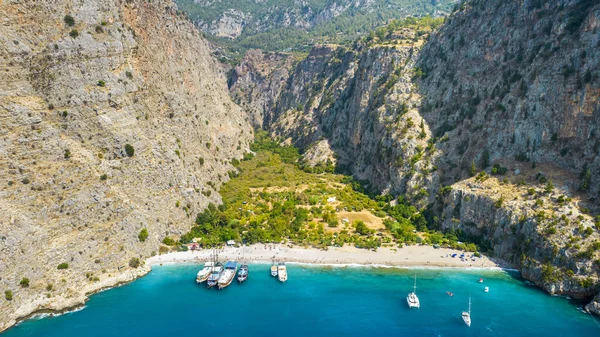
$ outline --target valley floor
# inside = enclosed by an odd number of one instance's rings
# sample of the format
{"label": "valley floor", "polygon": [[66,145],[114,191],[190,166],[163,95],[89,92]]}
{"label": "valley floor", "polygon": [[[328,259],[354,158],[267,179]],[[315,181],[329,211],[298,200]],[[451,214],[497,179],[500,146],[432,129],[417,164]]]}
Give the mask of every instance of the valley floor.
{"label": "valley floor", "polygon": [[[431,246],[406,246],[402,248],[392,248],[382,247],[376,251],[356,248],[351,246],[337,247],[331,247],[327,250],[289,246],[281,244],[256,244],[244,247],[224,247],[217,252],[219,261],[234,260],[241,262],[269,262],[273,261],[318,264],[352,264],[382,266],[476,268],[512,268],[508,264],[502,261],[493,260],[483,255],[473,261],[467,257],[463,263],[459,257],[462,252],[453,249],[443,248],[436,249]],[[200,250],[172,253],[151,257],[145,262],[149,265],[155,265],[173,263],[201,263],[209,260],[214,251],[210,249],[202,249]],[[472,253],[465,252],[465,256],[470,257]],[[454,258],[450,257],[454,253],[458,255]]]}

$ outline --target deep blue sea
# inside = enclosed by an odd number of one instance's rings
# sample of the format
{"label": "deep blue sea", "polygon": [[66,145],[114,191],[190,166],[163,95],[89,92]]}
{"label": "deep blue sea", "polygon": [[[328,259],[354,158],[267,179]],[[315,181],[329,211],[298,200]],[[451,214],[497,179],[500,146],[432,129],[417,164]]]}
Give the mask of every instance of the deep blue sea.
{"label": "deep blue sea", "polygon": [[[600,336],[600,329],[592,317],[579,309],[581,304],[559,297],[552,297],[522,282],[516,273],[500,271],[469,271],[442,269],[397,269],[350,267],[327,267],[288,265],[289,281],[283,285],[269,275],[269,265],[251,265],[249,279],[241,285],[234,283],[222,291],[195,284],[195,275],[200,265],[172,265],[157,267],[148,275],[132,283],[94,295],[82,310],[58,316],[30,319],[3,333],[0,337],[42,336],[46,337],[167,336],[283,336],[287,337],[302,336],[387,336]],[[417,293],[421,302],[421,309],[407,309],[406,296],[412,289],[414,271],[418,274]],[[466,327],[461,320],[461,311],[467,310],[469,293],[472,297],[472,327]],[[484,286],[490,287],[490,293],[484,293]],[[447,296],[446,291],[454,292],[454,297]],[[484,278],[484,284],[477,283],[480,277]]]}

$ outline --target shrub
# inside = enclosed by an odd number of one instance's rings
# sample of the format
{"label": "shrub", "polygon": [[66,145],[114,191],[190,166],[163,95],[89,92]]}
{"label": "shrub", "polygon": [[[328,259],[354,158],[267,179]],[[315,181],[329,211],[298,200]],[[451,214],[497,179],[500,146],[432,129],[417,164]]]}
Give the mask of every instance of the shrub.
{"label": "shrub", "polygon": [[474,161],[472,161],[469,171],[469,176],[471,176],[471,177],[475,176],[476,172],[477,171],[476,166]]}
{"label": "shrub", "polygon": [[133,157],[135,153],[135,150],[133,146],[129,144],[126,144],[125,147],[125,151],[128,157]]}
{"label": "shrub", "polygon": [[367,235],[371,233],[371,230],[366,226],[364,222],[359,220],[354,223],[355,229],[358,234],[363,235]]}
{"label": "shrub", "polygon": [[103,26],[97,25],[95,28],[96,33],[103,33],[104,31],[102,27]]}
{"label": "shrub", "polygon": [[491,173],[494,175],[504,175],[508,170],[507,168],[503,167],[498,164],[494,164],[493,169],[492,167]]}
{"label": "shrub", "polygon": [[133,268],[138,268],[140,265],[140,260],[137,258],[131,258],[129,262],[129,266]]}
{"label": "shrub", "polygon": [[100,180],[103,181],[107,180],[107,174],[103,174],[100,176]]}
{"label": "shrub", "polygon": [[162,243],[169,246],[173,246],[176,245],[176,241],[168,236],[163,239]]}
{"label": "shrub", "polygon": [[497,208],[501,208],[505,199],[504,198],[503,196],[499,198],[494,204],[495,207]]}
{"label": "shrub", "polygon": [[21,287],[25,288],[29,287],[30,281],[28,278],[24,277],[20,282],[21,283],[19,283]]}
{"label": "shrub", "polygon": [[138,236],[138,238],[140,242],[144,242],[148,237],[148,232],[146,228],[143,228],[140,232]]}
{"label": "shrub", "polygon": [[554,186],[551,181],[548,181],[548,182],[545,187],[545,191],[546,193],[550,193],[554,190]]}
{"label": "shrub", "polygon": [[70,159],[72,155],[69,149],[65,149],[64,154],[64,158],[66,159]]}
{"label": "shrub", "polygon": [[200,157],[199,160],[200,165],[204,165],[205,160],[204,159],[203,157]]}
{"label": "shrub", "polygon": [[64,18],[64,22],[69,26],[73,26],[75,25],[75,21],[73,17],[71,15],[67,14]]}
{"label": "shrub", "polygon": [[132,78],[133,80],[133,76],[132,72],[128,71],[125,72],[127,78],[131,80]]}
{"label": "shrub", "polygon": [[30,182],[29,178],[26,177],[24,178],[20,181],[24,184],[29,184]]}
{"label": "shrub", "polygon": [[103,80],[99,80],[97,83],[98,86],[100,87],[104,87],[106,86],[106,82]]}
{"label": "shrub", "polygon": [[79,32],[75,29],[74,29],[68,34],[73,38],[77,38],[79,36]]}
{"label": "shrub", "polygon": [[51,284],[47,284],[46,289],[48,291],[52,291],[53,289],[53,285]]}
{"label": "shrub", "polygon": [[13,298],[13,294],[11,290],[5,290],[5,298],[7,301],[11,301]]}
{"label": "shrub", "polygon": [[64,263],[60,263],[57,267],[57,269],[61,270],[68,269],[69,266],[68,263],[62,262]]}

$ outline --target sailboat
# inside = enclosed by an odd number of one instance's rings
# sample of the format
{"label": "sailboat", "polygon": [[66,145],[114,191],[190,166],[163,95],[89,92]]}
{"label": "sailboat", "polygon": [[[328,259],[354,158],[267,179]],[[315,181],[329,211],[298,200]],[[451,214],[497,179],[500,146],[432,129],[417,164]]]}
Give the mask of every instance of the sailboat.
{"label": "sailboat", "polygon": [[416,272],[415,274],[414,283],[413,292],[409,293],[407,297],[407,301],[409,308],[420,308],[420,303],[419,299],[416,294]]}
{"label": "sailboat", "polygon": [[467,312],[462,311],[462,318],[466,325],[469,327],[471,326],[471,315],[470,317],[471,311],[471,296],[469,296],[469,308]]}

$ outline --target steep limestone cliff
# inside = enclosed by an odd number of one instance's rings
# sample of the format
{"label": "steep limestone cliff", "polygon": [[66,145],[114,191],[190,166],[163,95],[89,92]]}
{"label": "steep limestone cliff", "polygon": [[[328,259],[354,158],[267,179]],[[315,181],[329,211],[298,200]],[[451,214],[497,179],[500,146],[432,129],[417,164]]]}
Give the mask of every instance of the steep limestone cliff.
{"label": "steep limestone cliff", "polygon": [[533,163],[553,163],[553,170],[582,175],[582,181],[568,187],[571,193],[581,188],[590,198],[588,207],[596,207],[600,183],[600,132],[598,128],[600,124],[600,52],[600,4],[591,0],[557,1],[472,1],[450,17],[448,21],[423,49],[417,66],[423,69],[424,75],[419,82],[421,92],[427,98],[422,105],[421,113],[438,136],[447,135],[451,141],[438,145],[439,150],[449,154],[446,161],[439,164],[444,170],[442,182],[448,184],[465,176],[465,168],[474,160],[479,168],[500,158],[507,158]]}
{"label": "steep limestone cliff", "polygon": [[[178,15],[171,1],[96,0],[92,1],[0,1],[0,155],[0,331],[14,324],[15,320],[42,309],[59,309],[83,303],[87,293],[134,278],[147,271],[146,267],[135,268],[135,257],[141,260],[157,252],[159,242],[168,234],[185,232],[193,221],[193,215],[209,203],[219,201],[218,185],[226,180],[231,158],[240,157],[247,148],[253,132],[240,109],[229,99],[224,76],[210,55],[208,47],[192,24]],[[150,234],[142,243],[138,235],[144,227]],[[69,264],[67,269],[57,269],[60,263]]]}
{"label": "steep limestone cliff", "polygon": [[278,98],[285,84],[289,78],[291,69],[293,68],[294,58],[292,55],[280,53],[264,53],[259,50],[250,50],[235,68],[232,73],[229,83],[231,95],[235,102],[241,105],[242,107],[250,117],[251,121],[255,127],[265,127],[273,118],[272,114]]}
{"label": "steep limestone cliff", "polygon": [[[375,189],[392,193],[414,192],[415,200],[426,204],[428,193],[422,189],[436,178],[429,173],[435,154],[427,144],[429,130],[418,113],[420,96],[413,83],[414,66],[418,52],[425,40],[413,29],[403,28],[394,34],[394,39],[380,43],[360,42],[352,48],[330,45],[316,46],[304,61],[300,62],[294,69],[286,72],[284,67],[277,67],[278,71],[290,77],[284,82],[268,83],[239,81],[238,78],[258,77],[256,70],[250,75],[235,69],[231,88],[234,97],[244,107],[258,100],[268,101],[261,96],[255,96],[253,92],[274,92],[278,95],[274,102],[263,106],[269,110],[264,112],[263,127],[270,129],[275,136],[290,140],[296,145],[307,152],[304,157],[312,166],[328,161],[337,161],[337,166],[345,168],[361,180],[369,181]],[[247,57],[241,64],[254,61]],[[275,86],[278,90],[266,90]]]}

